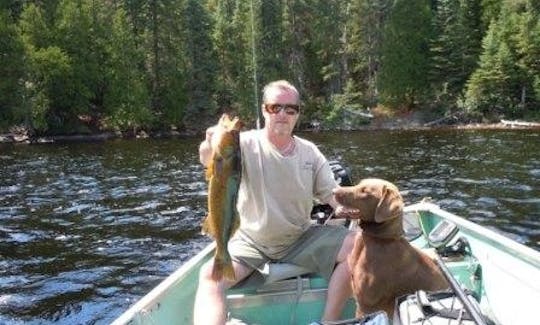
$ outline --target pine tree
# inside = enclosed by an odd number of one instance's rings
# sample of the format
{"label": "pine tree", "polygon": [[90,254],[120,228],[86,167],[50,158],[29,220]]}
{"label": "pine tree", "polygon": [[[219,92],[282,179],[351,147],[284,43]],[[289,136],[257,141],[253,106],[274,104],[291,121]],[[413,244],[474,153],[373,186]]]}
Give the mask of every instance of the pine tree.
{"label": "pine tree", "polygon": [[211,39],[211,33],[213,27],[208,13],[202,5],[200,0],[188,0],[183,13],[182,22],[182,28],[186,36],[184,39],[185,67],[183,75],[186,81],[185,89],[187,100],[184,119],[188,118],[187,125],[192,124],[203,115],[212,116],[215,111],[215,105],[213,94],[216,88],[214,77],[217,71],[216,58],[215,53]]}
{"label": "pine tree", "polygon": [[378,82],[382,103],[394,107],[401,107],[411,108],[420,102],[425,95],[429,84],[427,75],[429,66],[428,41],[431,36],[431,17],[430,2],[426,0],[396,0],[384,29],[384,40],[382,46],[382,56],[381,69]]}
{"label": "pine tree", "polygon": [[270,81],[283,78],[284,73],[283,38],[282,5],[280,0],[265,0],[260,2],[260,27],[259,48],[264,50],[260,52],[259,64],[258,68],[262,83],[264,84]]}
{"label": "pine tree", "polygon": [[24,88],[24,50],[23,43],[7,10],[0,10],[0,56],[3,60],[0,60],[0,74],[3,78],[0,78],[0,130],[14,124],[23,123],[26,116],[23,104]]}
{"label": "pine tree", "polygon": [[141,68],[144,62],[144,57],[136,44],[134,35],[131,30],[125,10],[121,7],[116,10],[111,18],[111,30],[110,37],[107,42],[107,59],[105,63],[107,70],[107,85],[104,96],[104,103],[106,110],[106,126],[117,128],[123,131],[131,130],[135,133],[138,128],[151,126],[152,117],[149,105],[149,99],[144,72]]}
{"label": "pine tree", "polygon": [[[260,2],[256,0],[245,1],[233,0],[223,0],[218,2],[211,8],[214,8],[213,14],[215,22],[215,27],[212,35],[218,60],[217,95],[217,103],[220,110],[225,111],[233,110],[240,114],[246,121],[255,121],[261,106],[257,105],[261,90],[254,86],[260,84],[261,68],[260,59],[262,55],[261,51],[260,40],[262,33],[260,19]],[[254,75],[258,75],[255,81]]]}
{"label": "pine tree", "polygon": [[479,67],[472,76],[467,86],[467,91],[464,105],[468,110],[497,118],[501,116],[512,118],[521,117],[526,113],[528,107],[535,107],[536,97],[536,83],[538,79],[537,65],[538,41],[537,31],[538,17],[538,10],[527,0],[516,2],[505,2],[502,7],[499,18],[491,24],[488,33],[483,42],[483,52],[480,58]]}
{"label": "pine tree", "polygon": [[509,107],[513,107],[516,99],[513,95],[512,78],[514,67],[514,59],[508,44],[501,39],[501,27],[494,22],[489,29],[487,34],[483,42],[484,46],[484,51],[480,58],[480,66],[472,75],[467,88],[465,105],[470,110],[497,117],[507,111]]}
{"label": "pine tree", "polygon": [[356,0],[351,2],[347,22],[349,26],[346,51],[348,56],[348,61],[349,89],[355,94],[359,94],[362,101],[362,106],[372,107],[376,105],[378,98],[378,92],[376,80],[379,73],[381,61],[383,36],[383,28],[387,18],[390,6],[393,1],[387,0]]}
{"label": "pine tree", "polygon": [[61,110],[57,110],[57,117],[60,117],[60,124],[56,126],[70,129],[79,125],[78,116],[82,114],[95,114],[102,111],[102,96],[100,92],[104,74],[101,63],[104,55],[102,45],[102,38],[105,32],[99,29],[102,25],[99,3],[91,0],[62,0],[58,6],[58,16],[55,22],[52,39],[55,46],[59,47],[70,59],[72,72],[67,81],[70,85],[63,91],[57,89],[59,93],[53,94],[57,97],[56,104]]}
{"label": "pine tree", "polygon": [[29,111],[31,127],[41,132],[51,129],[55,132],[62,130],[65,118],[69,114],[75,95],[78,90],[74,85],[72,61],[68,54],[53,42],[54,34],[46,21],[44,11],[34,4],[30,4],[23,9],[19,23],[27,60],[27,73],[25,79],[25,96]]}
{"label": "pine tree", "polygon": [[434,37],[430,45],[431,58],[430,77],[431,85],[435,90],[436,102],[448,108],[453,108],[464,87],[466,82],[476,67],[481,41],[480,1],[476,0],[439,0],[435,9],[434,26]]}

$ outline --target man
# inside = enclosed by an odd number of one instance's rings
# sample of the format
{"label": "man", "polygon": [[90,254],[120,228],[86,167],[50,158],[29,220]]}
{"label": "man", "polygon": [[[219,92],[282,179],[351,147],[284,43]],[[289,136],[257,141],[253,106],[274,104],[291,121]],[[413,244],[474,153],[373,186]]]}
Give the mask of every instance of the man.
{"label": "man", "polygon": [[[343,209],[333,198],[332,190],[337,186],[327,160],[314,144],[292,134],[300,113],[300,99],[297,89],[285,80],[270,83],[264,87],[262,110],[265,121],[264,129],[241,132],[240,137],[243,169],[237,204],[241,226],[228,245],[233,260],[236,282],[212,280],[211,274],[213,259],[204,265],[200,272],[199,285],[195,301],[194,324],[224,324],[226,319],[225,290],[244,278],[268,261],[279,261],[300,265],[320,274],[329,280],[327,301],[322,320],[339,320],[346,300],[351,296],[350,273],[346,259],[353,246],[354,234],[343,227],[311,226],[310,215],[314,197],[333,206],[338,217],[346,217],[358,212]],[[207,130],[206,139],[201,144],[199,150],[201,163],[207,167],[212,155],[212,135],[219,130],[214,126]]]}

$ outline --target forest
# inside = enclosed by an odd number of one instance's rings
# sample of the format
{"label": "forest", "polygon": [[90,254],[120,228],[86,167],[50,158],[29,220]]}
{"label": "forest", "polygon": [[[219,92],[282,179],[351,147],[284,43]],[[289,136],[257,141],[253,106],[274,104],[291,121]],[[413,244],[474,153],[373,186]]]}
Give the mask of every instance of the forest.
{"label": "forest", "polygon": [[170,130],[189,133],[202,131],[223,112],[233,112],[252,122],[256,120],[262,86],[272,80],[287,79],[297,86],[302,96],[302,121],[307,124],[313,120],[331,130],[342,122],[345,113],[369,109],[396,112],[419,111],[438,117],[454,115],[470,121],[488,121],[502,118],[540,120],[540,0],[133,0],[0,0],[0,132],[21,129],[34,134],[88,134],[105,131],[128,132]]}

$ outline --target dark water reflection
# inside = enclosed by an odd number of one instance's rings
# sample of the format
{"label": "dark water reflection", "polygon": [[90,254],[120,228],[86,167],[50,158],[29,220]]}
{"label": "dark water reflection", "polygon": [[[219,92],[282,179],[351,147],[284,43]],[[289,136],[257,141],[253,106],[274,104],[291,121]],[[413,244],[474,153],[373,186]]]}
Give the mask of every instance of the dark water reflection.
{"label": "dark water reflection", "polygon": [[[116,141],[104,143],[29,146],[0,146],[0,324],[106,324],[207,244],[209,240],[199,234],[199,225],[206,212],[206,185],[197,154],[198,139]],[[540,132],[524,131],[383,131],[373,132],[304,134],[317,143],[328,157],[339,157],[351,167],[354,180],[370,176],[382,177],[398,183],[407,202],[415,202],[427,197],[449,210],[488,227],[540,251]]]}

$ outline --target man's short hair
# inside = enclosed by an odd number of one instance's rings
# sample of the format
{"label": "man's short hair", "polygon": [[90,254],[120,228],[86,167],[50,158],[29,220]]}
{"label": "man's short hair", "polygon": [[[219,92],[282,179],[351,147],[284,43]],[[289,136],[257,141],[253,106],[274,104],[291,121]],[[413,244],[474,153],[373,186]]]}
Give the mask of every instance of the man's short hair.
{"label": "man's short hair", "polygon": [[268,95],[267,95],[270,89],[277,89],[289,92],[291,92],[295,93],[298,103],[300,100],[300,96],[298,91],[295,86],[294,86],[289,82],[285,80],[279,80],[268,83],[263,89],[263,94],[262,103],[266,103]]}

